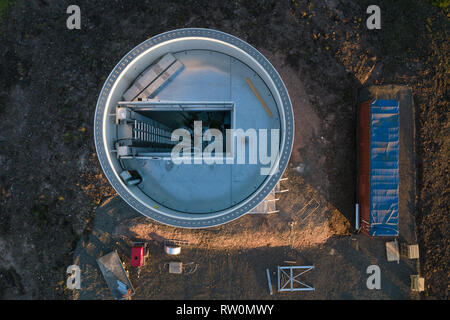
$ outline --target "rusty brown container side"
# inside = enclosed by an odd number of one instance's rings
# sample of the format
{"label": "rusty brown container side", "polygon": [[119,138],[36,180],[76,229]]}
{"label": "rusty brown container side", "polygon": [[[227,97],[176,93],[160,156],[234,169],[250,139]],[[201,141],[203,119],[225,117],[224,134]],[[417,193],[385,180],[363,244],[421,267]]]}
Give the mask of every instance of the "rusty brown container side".
{"label": "rusty brown container side", "polygon": [[362,232],[369,234],[370,228],[370,101],[367,101],[360,104],[359,117],[360,134],[359,135],[359,188],[359,209],[360,225]]}

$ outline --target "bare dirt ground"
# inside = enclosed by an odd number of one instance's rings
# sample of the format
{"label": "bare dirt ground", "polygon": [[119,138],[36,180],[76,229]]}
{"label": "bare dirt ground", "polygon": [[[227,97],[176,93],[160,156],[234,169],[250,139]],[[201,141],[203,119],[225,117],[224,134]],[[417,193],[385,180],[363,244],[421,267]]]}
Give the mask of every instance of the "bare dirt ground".
{"label": "bare dirt ground", "polygon": [[[426,282],[425,298],[448,299],[450,241],[448,211],[449,143],[448,98],[449,23],[446,11],[424,1],[382,0],[382,30],[370,31],[365,28],[366,9],[370,2],[349,0],[305,1],[77,1],[82,11],[82,29],[69,31],[65,26],[67,1],[31,1],[18,0],[2,11],[0,42],[1,63],[0,92],[0,262],[0,297],[56,299],[74,298],[64,287],[67,266],[73,263],[74,251],[79,240],[87,242],[94,227],[95,208],[116,193],[109,187],[96,160],[92,125],[97,96],[105,79],[116,63],[133,47],[151,36],[172,29],[186,27],[204,27],[217,29],[237,36],[248,42],[269,58],[286,83],[293,102],[296,121],[296,144],[287,173],[292,184],[291,192],[283,196],[280,215],[260,230],[272,232],[270,225],[288,225],[300,208],[296,207],[311,193],[324,207],[322,230],[309,236],[304,234],[296,240],[304,249],[296,250],[289,246],[289,230],[279,230],[282,240],[275,237],[269,241],[276,247],[259,244],[244,252],[235,245],[232,249],[205,250],[201,247],[184,250],[185,258],[202,256],[201,267],[193,276],[192,283],[199,283],[180,292],[171,287],[164,291],[161,287],[173,276],[162,270],[157,278],[146,279],[149,287],[137,289],[137,298],[226,298],[267,297],[264,273],[256,270],[254,265],[273,268],[285,259],[320,264],[330,269],[337,263],[362,276],[335,273],[333,285],[320,277],[310,279],[323,294],[305,298],[407,298],[411,295],[405,285],[412,266],[400,265],[398,270],[386,276],[392,284],[376,294],[368,295],[359,279],[366,277],[361,266],[374,261],[384,265],[385,261],[373,253],[383,253],[383,243],[359,236],[340,238],[348,233],[353,220],[355,161],[355,109],[356,89],[362,85],[395,83],[412,86],[416,107],[417,188],[415,209],[421,257],[421,270]],[[149,268],[165,265],[164,257],[156,255]],[[248,288],[233,285],[243,280],[256,284]],[[152,225],[154,233],[170,230],[163,226]],[[97,279],[98,293],[106,292],[101,280]],[[199,243],[215,238],[197,234]],[[153,251],[162,250],[158,243],[154,243]],[[205,261],[217,259],[217,267]],[[355,240],[359,243],[358,250],[352,248]],[[300,298],[294,295],[277,298]],[[255,221],[260,217],[243,217]],[[294,168],[302,168],[300,175]]]}
{"label": "bare dirt ground", "polygon": [[[284,243],[278,239],[278,245],[255,246],[259,240],[250,236],[246,245],[238,244],[234,238],[243,240],[242,235],[234,234],[228,235],[223,227],[188,233],[182,232],[183,239],[189,238],[193,233],[201,236],[207,242],[197,242],[182,246],[180,255],[172,257],[164,253],[161,234],[148,234],[150,256],[139,275],[135,269],[129,267],[131,241],[140,239],[138,234],[117,233],[117,226],[121,224],[133,225],[133,221],[141,221],[145,228],[153,224],[142,220],[139,213],[133,211],[120,197],[112,197],[104,202],[96,211],[96,216],[92,232],[81,240],[74,253],[74,261],[81,269],[82,289],[66,293],[74,299],[113,299],[111,294],[96,263],[96,259],[112,250],[116,250],[128,269],[130,278],[136,292],[134,299],[265,299],[418,299],[420,295],[410,292],[409,275],[417,272],[416,262],[406,259],[402,256],[400,263],[386,262],[384,239],[371,239],[361,234],[350,236],[332,236],[322,243],[312,245]],[[277,269],[278,265],[314,265],[315,268],[298,280],[315,287],[315,291],[282,293],[277,292]],[[381,290],[368,290],[366,286],[366,267],[374,263],[382,268]],[[276,217],[271,215],[267,217],[246,217],[236,220],[242,223],[245,232],[253,231],[255,225],[260,225],[252,218],[258,218],[268,224]],[[186,266],[182,274],[169,274],[167,265],[172,261],[180,261]],[[266,273],[268,267],[275,294],[269,295]],[[218,244],[214,236],[222,237],[227,243]],[[324,217],[316,212],[318,217]]]}
{"label": "bare dirt ground", "polygon": [[145,240],[155,240],[161,242],[166,239],[184,239],[197,248],[209,249],[249,249],[265,247],[280,247],[289,246],[296,249],[313,246],[324,243],[334,235],[349,235],[350,225],[345,217],[314,190],[305,183],[302,178],[290,173],[291,179],[282,183],[283,187],[289,189],[288,193],[277,194],[279,213],[273,214],[269,217],[262,215],[247,215],[227,224],[206,230],[176,228],[153,222],[143,216],[130,220],[125,220],[118,224],[112,235],[117,238],[123,236]]}

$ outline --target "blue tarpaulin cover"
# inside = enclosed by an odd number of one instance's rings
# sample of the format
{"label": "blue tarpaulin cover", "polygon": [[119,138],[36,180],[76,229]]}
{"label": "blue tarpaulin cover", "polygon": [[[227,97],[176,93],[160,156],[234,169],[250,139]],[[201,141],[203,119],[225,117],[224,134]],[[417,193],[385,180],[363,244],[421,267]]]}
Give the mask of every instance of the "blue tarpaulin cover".
{"label": "blue tarpaulin cover", "polygon": [[371,102],[371,110],[370,119],[371,123],[370,142],[370,221],[370,235],[375,236],[398,236],[398,212],[399,204],[398,196],[399,174],[398,170],[399,156],[399,105],[397,100],[375,100]]}

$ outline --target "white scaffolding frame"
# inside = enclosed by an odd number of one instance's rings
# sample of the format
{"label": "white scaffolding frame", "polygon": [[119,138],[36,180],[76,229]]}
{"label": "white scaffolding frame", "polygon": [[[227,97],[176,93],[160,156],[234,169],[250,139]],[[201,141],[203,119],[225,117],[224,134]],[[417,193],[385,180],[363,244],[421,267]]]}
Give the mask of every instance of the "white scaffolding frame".
{"label": "white scaffolding frame", "polygon": [[278,213],[279,211],[276,206],[276,201],[280,200],[275,196],[280,193],[284,193],[289,191],[289,189],[281,189],[281,182],[286,180],[287,182],[288,178],[281,178],[276,185],[263,201],[247,213],[250,214],[269,214]]}
{"label": "white scaffolding frame", "polygon": [[[278,266],[278,292],[306,291],[313,291],[316,289],[309,285],[302,282],[297,278],[306,273],[314,268],[314,266]],[[297,275],[295,271],[296,271],[300,271]]]}

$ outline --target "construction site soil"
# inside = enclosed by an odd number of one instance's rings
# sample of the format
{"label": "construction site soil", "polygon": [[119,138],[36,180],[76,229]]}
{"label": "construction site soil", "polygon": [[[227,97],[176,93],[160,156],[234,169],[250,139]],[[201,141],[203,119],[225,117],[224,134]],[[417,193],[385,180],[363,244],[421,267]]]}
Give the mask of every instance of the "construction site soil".
{"label": "construction site soil", "polygon": [[[136,299],[448,299],[450,250],[449,201],[450,123],[448,119],[449,23],[447,9],[429,4],[436,1],[387,0],[381,2],[382,30],[368,30],[366,8],[373,3],[365,0],[289,1],[262,0],[258,1],[78,1],[82,14],[81,30],[68,30],[66,25],[68,1],[0,1],[0,123],[0,299],[112,299],[94,260],[115,249],[127,265],[132,239],[148,239],[151,258],[139,276],[130,269],[130,278],[136,290]],[[295,146],[286,172],[288,193],[280,194],[279,213],[267,216],[245,216],[226,225],[206,230],[184,230],[161,225],[143,218],[120,199],[104,177],[96,157],[93,135],[93,118],[98,95],[106,78],[117,62],[136,45],[160,32],[187,27],[213,28],[237,36],[261,51],[279,72],[292,99],[296,127]],[[411,236],[416,234],[420,252],[420,262],[403,259],[399,264],[385,261],[385,241],[353,233],[356,171],[356,109],[357,89],[363,86],[386,84],[406,85],[411,88],[415,106],[410,143],[415,149],[411,167],[413,180],[408,191]],[[315,292],[268,294],[265,270],[269,267],[274,283],[276,266],[292,263],[315,266],[305,280],[316,288]],[[162,240],[172,237],[190,240],[177,259],[197,267],[194,272],[176,275],[167,272],[168,256],[163,253]],[[66,268],[75,262],[82,269],[82,290],[69,290],[66,286]],[[376,263],[382,270],[382,290],[367,290],[366,267]],[[418,273],[425,277],[425,291],[420,295],[410,292],[409,275]]]}

